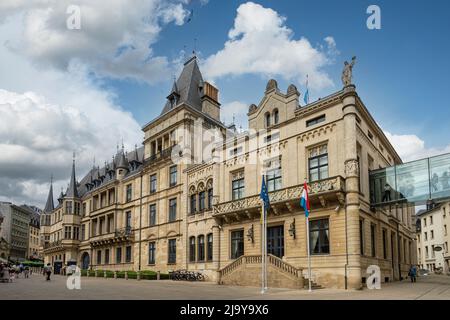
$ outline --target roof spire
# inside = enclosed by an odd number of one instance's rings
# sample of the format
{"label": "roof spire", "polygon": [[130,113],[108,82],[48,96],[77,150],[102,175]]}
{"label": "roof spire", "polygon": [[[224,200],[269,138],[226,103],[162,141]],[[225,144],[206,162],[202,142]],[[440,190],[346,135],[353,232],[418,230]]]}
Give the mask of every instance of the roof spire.
{"label": "roof spire", "polygon": [[54,209],[53,191],[53,184],[52,186],[53,180],[53,175],[51,175],[51,182],[48,196],[44,211],[45,213],[49,213],[53,211]]}
{"label": "roof spire", "polygon": [[78,194],[76,178],[75,171],[75,151],[73,154],[73,162],[72,166],[71,179],[66,193],[66,197],[71,198],[77,198],[79,197]]}

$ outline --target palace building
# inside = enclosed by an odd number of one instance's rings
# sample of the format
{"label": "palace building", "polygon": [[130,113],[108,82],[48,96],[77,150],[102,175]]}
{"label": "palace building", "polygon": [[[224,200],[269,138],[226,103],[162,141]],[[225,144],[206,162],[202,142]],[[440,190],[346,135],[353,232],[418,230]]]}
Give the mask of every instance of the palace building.
{"label": "palace building", "polygon": [[84,269],[117,270],[151,270],[165,272],[180,269],[200,271],[211,281],[224,284],[259,285],[261,280],[261,200],[259,196],[263,174],[266,179],[271,206],[268,212],[268,286],[302,288],[308,275],[305,214],[299,203],[304,181],[308,182],[311,205],[310,222],[310,250],[313,282],[318,286],[341,288],[360,288],[368,276],[366,270],[369,265],[379,265],[383,281],[394,281],[406,277],[410,264],[416,262],[415,227],[412,222],[414,208],[406,204],[371,207],[369,171],[402,163],[400,158],[356,92],[356,87],[347,80],[343,89],[306,105],[299,104],[300,92],[291,84],[285,93],[280,90],[275,80],[270,80],[259,103],[250,105],[248,112],[248,132],[239,132],[221,122],[218,89],[204,81],[195,56],[187,61],[178,79],[174,83],[161,114],[143,127],[144,139],[141,147],[126,153],[123,148],[103,167],[93,167],[81,180],[77,180],[74,160],[68,189],[60,195],[55,207],[51,187],[44,212],[41,216],[41,229],[45,259],[57,268],[74,262]]}

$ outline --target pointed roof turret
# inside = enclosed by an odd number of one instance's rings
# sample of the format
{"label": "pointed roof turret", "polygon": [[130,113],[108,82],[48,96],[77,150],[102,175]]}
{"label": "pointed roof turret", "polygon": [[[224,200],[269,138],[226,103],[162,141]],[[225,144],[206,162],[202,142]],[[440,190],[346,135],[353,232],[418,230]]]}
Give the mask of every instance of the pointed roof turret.
{"label": "pointed roof turret", "polygon": [[129,165],[127,158],[126,160],[125,154],[123,148],[122,151],[118,156],[119,158],[118,160],[117,169],[121,168],[123,169],[127,169],[128,171]]}
{"label": "pointed roof turret", "polygon": [[51,177],[51,182],[50,187],[46,204],[44,210],[45,213],[49,213],[53,211],[54,209],[53,189],[52,183],[53,177]]}
{"label": "pointed roof turret", "polygon": [[72,167],[71,178],[66,194],[66,197],[71,198],[77,198],[79,197],[78,194],[76,177],[75,172],[75,155],[74,155]]}
{"label": "pointed roof turret", "polygon": [[163,109],[161,114],[168,112],[174,105],[170,98],[175,96],[174,94],[178,95],[177,104],[186,103],[198,110],[201,111],[202,107],[201,100],[201,87],[203,83],[203,79],[197,61],[197,57],[194,55],[185,63],[182,71],[177,81],[173,85],[171,93],[167,97],[168,101]]}

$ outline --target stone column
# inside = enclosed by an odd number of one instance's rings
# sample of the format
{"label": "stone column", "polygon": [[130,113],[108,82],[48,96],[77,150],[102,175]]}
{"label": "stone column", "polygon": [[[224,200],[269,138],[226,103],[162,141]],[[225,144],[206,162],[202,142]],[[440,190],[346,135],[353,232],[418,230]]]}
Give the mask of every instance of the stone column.
{"label": "stone column", "polygon": [[357,135],[356,120],[356,98],[357,96],[354,85],[349,85],[344,88],[344,94],[342,98],[343,106],[344,131],[345,167],[346,209],[346,233],[348,257],[347,274],[347,289],[359,289],[362,283],[361,281],[362,273],[361,269],[360,252],[359,220],[360,216],[359,211],[359,164],[357,158],[357,144],[356,140]]}
{"label": "stone column", "polygon": [[220,232],[219,227],[220,226],[216,225],[212,227],[213,235],[213,270],[215,271],[216,275],[216,282],[220,284],[220,272],[219,274],[220,266],[220,250],[219,245],[220,247],[220,242],[219,237],[220,239]]}

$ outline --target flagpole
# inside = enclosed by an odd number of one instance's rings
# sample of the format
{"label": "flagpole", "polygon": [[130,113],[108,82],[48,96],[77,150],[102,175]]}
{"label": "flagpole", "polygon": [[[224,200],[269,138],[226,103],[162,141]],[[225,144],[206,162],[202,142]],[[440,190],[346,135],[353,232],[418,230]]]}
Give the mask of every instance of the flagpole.
{"label": "flagpole", "polygon": [[310,243],[309,224],[309,214],[306,218],[307,239],[307,245],[308,263],[308,276],[309,288],[309,292],[313,291],[312,290],[311,283],[311,266],[310,247]]}
{"label": "flagpole", "polygon": [[265,292],[268,288],[267,279],[267,212],[268,208],[266,208],[264,223],[264,270],[265,288]]}
{"label": "flagpole", "polygon": [[265,290],[264,291],[265,286],[264,281],[265,283],[264,273],[265,275],[264,268],[264,233],[265,207],[264,202],[262,202],[261,213],[262,211],[261,228],[261,294],[264,294]]}

